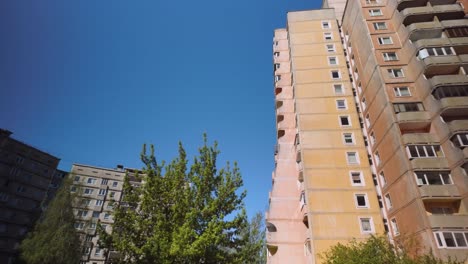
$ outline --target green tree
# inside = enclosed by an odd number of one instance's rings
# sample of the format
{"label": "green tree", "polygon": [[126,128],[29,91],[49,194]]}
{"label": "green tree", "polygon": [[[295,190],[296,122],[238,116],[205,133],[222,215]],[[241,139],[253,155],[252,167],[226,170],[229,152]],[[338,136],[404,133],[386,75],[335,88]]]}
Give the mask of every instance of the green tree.
{"label": "green tree", "polygon": [[56,195],[49,204],[42,219],[40,219],[34,228],[21,243],[20,248],[20,261],[30,264],[57,263],[70,264],[74,264],[78,263],[81,257],[81,243],[78,235],[74,227],[74,216],[72,208],[72,197],[70,192],[71,178],[67,176],[64,180]]}
{"label": "green tree", "polygon": [[241,250],[241,262],[251,264],[262,264],[266,263],[266,250],[265,231],[264,218],[262,212],[257,212],[252,218],[247,226],[242,230],[241,235],[246,241],[245,245]]}
{"label": "green tree", "polygon": [[372,236],[368,239],[361,242],[354,240],[346,244],[337,244],[323,254],[322,255],[325,264],[462,264],[463,262],[451,260],[445,261],[436,258],[430,253],[425,254],[412,257],[403,249],[396,249],[388,240],[385,236]]}
{"label": "green tree", "polygon": [[207,144],[207,138],[204,134],[204,143],[189,166],[186,153],[181,143],[179,143],[178,157],[167,164],[158,162],[154,154],[153,145],[148,155],[144,145],[141,158],[144,164],[143,173],[144,181],[141,187],[133,186],[127,176],[124,182],[124,196],[114,212],[113,234],[107,234],[100,229],[101,245],[119,252],[119,257],[110,261],[117,263],[242,263],[242,249],[247,242],[240,232],[249,224],[243,202],[246,192],[240,190],[243,184],[240,172],[235,162],[232,168],[229,162],[221,169],[217,169],[217,160],[219,152],[216,141],[212,147]]}

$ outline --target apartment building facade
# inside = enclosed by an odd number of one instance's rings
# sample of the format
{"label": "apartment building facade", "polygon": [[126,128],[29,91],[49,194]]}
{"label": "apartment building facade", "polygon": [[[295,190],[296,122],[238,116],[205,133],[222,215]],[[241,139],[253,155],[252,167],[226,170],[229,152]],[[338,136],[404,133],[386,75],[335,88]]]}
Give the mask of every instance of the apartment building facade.
{"label": "apartment building facade", "polygon": [[[281,252],[281,248],[292,245],[288,240],[279,238],[302,232],[299,221],[301,213],[307,215],[308,224],[304,235],[296,238],[297,250],[304,259],[301,263],[320,263],[317,254],[334,243],[344,241],[353,235],[361,239],[363,234],[355,233],[352,219],[347,218],[352,210],[345,206],[353,199],[346,191],[340,170],[363,171],[365,186],[374,190],[366,190],[372,210],[377,199],[380,210],[380,217],[368,211],[364,217],[372,217],[375,233],[386,231],[394,243],[413,243],[412,249],[414,254],[431,251],[438,257],[465,259],[468,255],[468,207],[467,203],[468,175],[468,88],[467,70],[468,52],[468,21],[463,3],[452,0],[435,1],[419,0],[360,0],[343,2],[330,0],[323,3],[324,7],[334,8],[338,15],[333,18],[333,8],[289,13],[287,29],[276,30],[274,39],[275,97],[277,108],[278,152],[275,156],[276,164],[267,222],[269,228],[267,239],[270,252],[269,263],[282,263],[276,261],[296,253]],[[341,125],[333,130],[330,124],[336,121],[336,116],[350,116],[350,129],[354,134],[357,145],[346,145],[348,129]],[[365,168],[349,168],[341,163],[342,151],[356,153]],[[283,167],[289,167],[288,176],[297,170],[297,188],[291,178],[287,185],[279,176]],[[340,231],[348,236],[340,236],[325,243],[321,231],[334,235]],[[301,194],[304,189],[307,212],[299,210],[303,202],[293,198]],[[345,94],[335,94],[341,88],[332,88],[333,94],[328,94],[331,83],[343,84]],[[281,113],[285,95],[290,105],[287,119]],[[337,134],[343,134],[343,147],[329,140]],[[340,81],[326,79],[334,76],[329,71],[342,66],[347,68],[337,69]],[[281,52],[285,54],[283,65],[277,68],[276,63],[282,59]],[[338,208],[334,219],[327,213]],[[292,146],[282,152],[284,141]],[[309,62],[306,54],[318,56]],[[308,241],[312,242],[311,258],[306,256],[310,253]],[[338,111],[343,110],[343,99],[349,113]],[[309,31],[304,24],[315,24]],[[327,110],[320,116],[320,106]],[[302,239],[304,247],[301,252],[299,245]],[[333,43],[338,54],[330,53],[333,49]],[[369,155],[370,173],[366,166]],[[296,159],[291,156],[295,153],[299,153]],[[325,216],[326,222],[317,216]],[[278,223],[290,223],[280,227]],[[287,234],[290,227],[293,233]]]}
{"label": "apartment building facade", "polygon": [[275,165],[269,210],[266,216],[267,230],[268,263],[320,263],[320,254],[332,245],[354,239],[365,239],[371,234],[384,232],[381,214],[368,157],[353,96],[352,86],[336,17],[333,9],[288,12],[286,29],[275,30],[274,47],[275,95],[278,143],[275,153]]}
{"label": "apartment building facade", "polygon": [[70,191],[76,195],[73,207],[76,221],[75,227],[80,235],[81,240],[84,242],[81,264],[103,264],[116,253],[98,246],[99,236],[97,232],[97,225],[101,225],[106,232],[112,232],[113,217],[112,214],[114,207],[122,198],[123,185],[126,174],[130,179],[131,184],[137,186],[141,184],[141,178],[134,176],[139,171],[134,169],[124,168],[121,164],[114,169],[103,168],[87,165],[73,164],[70,174],[73,180],[73,184]]}
{"label": "apartment building facade", "polygon": [[41,214],[48,201],[53,197],[66,173],[57,169],[60,159],[52,155],[26,144],[11,137],[12,132],[0,128],[0,263],[13,263],[17,257],[19,244],[23,240],[25,236],[34,226]]}

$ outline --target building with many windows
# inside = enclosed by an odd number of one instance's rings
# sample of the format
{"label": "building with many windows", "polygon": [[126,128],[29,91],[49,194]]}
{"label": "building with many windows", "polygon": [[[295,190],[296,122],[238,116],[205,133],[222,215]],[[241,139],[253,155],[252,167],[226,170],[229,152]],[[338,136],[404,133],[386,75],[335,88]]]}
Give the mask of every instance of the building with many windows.
{"label": "building with many windows", "polygon": [[292,258],[294,263],[320,263],[319,254],[334,244],[354,238],[361,239],[372,233],[387,231],[390,239],[395,242],[418,241],[413,248],[415,252],[433,252],[437,257],[465,259],[468,255],[468,122],[468,48],[468,23],[462,3],[451,0],[364,0],[348,1],[330,0],[324,1],[322,9],[288,13],[287,28],[275,30],[273,46],[276,115],[278,143],[275,152],[276,167],[273,173],[273,183],[267,215],[267,241],[270,263],[284,263]]}
{"label": "building with many windows", "polygon": [[11,137],[11,132],[0,128],[0,263],[13,263],[17,255],[17,250],[20,243],[28,232],[32,229],[35,223],[41,214],[48,201],[53,197],[66,173],[57,169],[60,159],[52,155],[17,140]]}
{"label": "building with many windows", "polygon": [[112,214],[115,203],[120,202],[123,194],[122,192],[124,179],[127,174],[130,178],[131,184],[138,185],[142,184],[140,178],[136,179],[135,175],[138,171],[133,169],[125,168],[119,164],[116,169],[109,169],[86,165],[73,164],[71,171],[71,176],[73,180],[73,184],[71,187],[71,192],[76,194],[76,199],[73,206],[76,221],[75,226],[80,235],[81,239],[84,243],[81,263],[92,264],[101,264],[105,263],[107,259],[111,257],[114,252],[98,247],[98,243],[99,237],[97,233],[97,225],[100,224],[106,232],[112,232],[113,217]]}

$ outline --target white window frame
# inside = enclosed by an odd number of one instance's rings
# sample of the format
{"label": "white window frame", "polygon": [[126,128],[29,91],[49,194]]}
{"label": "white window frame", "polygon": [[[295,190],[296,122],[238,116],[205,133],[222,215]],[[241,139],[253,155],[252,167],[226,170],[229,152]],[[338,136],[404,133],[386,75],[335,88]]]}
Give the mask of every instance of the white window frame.
{"label": "white window frame", "polygon": [[87,180],[87,184],[95,184],[97,180],[96,178],[89,177]]}
{"label": "white window frame", "polygon": [[107,191],[106,189],[100,189],[98,195],[101,196],[105,196]]}
{"label": "white window frame", "polygon": [[386,193],[384,196],[385,203],[387,208],[387,210],[389,210],[393,208],[393,205],[391,197],[389,193]]}
{"label": "white window frame", "polygon": [[379,174],[380,181],[382,186],[380,187],[384,187],[387,183],[387,179],[386,181],[385,175],[383,171],[382,170]]}
{"label": "white window frame", "polygon": [[390,78],[404,78],[405,76],[404,72],[402,68],[390,68],[392,69],[387,69],[387,72]]}
{"label": "white window frame", "polygon": [[[337,80],[342,78],[341,73],[339,70],[334,70],[330,71],[331,78],[334,80]],[[334,78],[336,77],[333,77],[334,73],[337,73],[338,75],[338,77]]]}
{"label": "white window frame", "polygon": [[370,117],[370,116],[368,113],[365,117],[365,121],[368,128],[371,126]]}
{"label": "white window frame", "polygon": [[[339,110],[346,110],[348,109],[347,104],[347,103],[346,99],[337,99],[335,100],[336,102],[336,108]],[[339,104],[343,103],[342,104],[342,105]]]}
{"label": "white window frame", "polygon": [[398,61],[399,59],[397,53],[392,51],[393,52],[383,52],[382,54],[384,61],[388,62],[391,61]]}
{"label": "white window frame", "polygon": [[322,29],[331,29],[331,25],[330,21],[321,21]]}
{"label": "white window frame", "polygon": [[333,44],[326,44],[326,48],[327,52],[336,52],[336,49],[335,44],[331,43]]}
{"label": "white window frame", "polygon": [[[416,181],[416,182],[418,186],[431,185],[435,186],[442,185],[452,185],[454,184],[451,175],[450,171],[415,171],[414,174]],[[430,184],[428,178],[428,174],[433,174],[430,176],[435,176],[433,175],[438,173],[439,181],[443,184]],[[448,182],[446,182],[446,179],[448,179]]]}
{"label": "white window frame", "polygon": [[275,83],[279,82],[281,79],[281,75],[275,75]]}
{"label": "white window frame", "polygon": [[329,40],[333,40],[333,36],[332,32],[325,32],[324,35],[324,40],[329,41]]}
{"label": "white window frame", "polygon": [[462,147],[460,148],[468,147],[468,133],[466,132],[462,132],[454,135],[453,139],[454,143],[457,147]]}
{"label": "white window frame", "polygon": [[[371,217],[365,217],[359,216],[358,219],[360,227],[360,230],[362,234],[371,234],[375,233],[374,223],[373,222],[373,218]],[[370,230],[368,231],[363,229],[363,220],[369,220],[369,222]]]}
{"label": "white window frame", "polygon": [[89,188],[85,188],[84,193],[83,191],[83,195],[92,195],[94,191],[93,189]]}
{"label": "white window frame", "polygon": [[369,14],[371,17],[382,16],[383,14],[382,10],[379,8],[377,9],[369,9]]}
{"label": "white window frame", "polygon": [[367,108],[367,104],[366,99],[364,96],[361,100],[362,111],[363,111]]}
{"label": "white window frame", "polygon": [[[417,158],[430,158],[445,157],[444,153],[441,146],[439,145],[432,144],[430,145],[407,145],[406,148],[408,156],[410,159]],[[416,147],[413,149],[417,152],[417,156],[412,156],[412,154],[410,150],[411,147]],[[431,152],[435,154],[435,156],[430,156],[428,150],[433,151]],[[439,147],[439,151],[438,150],[437,152],[435,147]],[[440,152],[441,156],[437,154]],[[422,149],[419,148],[422,147]]]}
{"label": "white window frame", "polygon": [[[338,120],[339,122],[340,127],[350,127],[352,126],[351,119],[349,115],[340,115]],[[348,124],[347,125],[342,123],[342,118],[346,118],[348,122]]]}
{"label": "white window frame", "polygon": [[118,181],[113,181],[112,186],[113,187],[117,187],[118,185]]}
{"label": "white window frame", "polygon": [[[355,142],[354,133],[350,132],[344,132],[346,133],[342,133],[343,141],[344,144],[347,145],[355,145]],[[351,142],[347,142],[347,139],[351,139]]]}
{"label": "white window frame", "polygon": [[278,58],[280,56],[280,52],[276,51],[278,52],[274,52],[274,54],[273,54],[275,58]]}
{"label": "white window frame", "polygon": [[102,206],[104,203],[104,201],[102,200],[97,199],[95,202],[95,206]]}
{"label": "white window frame", "polygon": [[372,131],[369,133],[370,142],[372,146],[375,145],[376,141],[375,133]]}
{"label": "white window frame", "polygon": [[101,185],[107,185],[109,180],[110,179],[105,179],[105,178],[101,180]]}
{"label": "white window frame", "polygon": [[[360,162],[359,155],[357,151],[348,151],[347,150],[346,155],[347,164],[352,165],[356,165],[360,164]],[[350,158],[353,153],[354,153],[354,154],[356,161],[350,161]]]}
{"label": "white window frame", "polygon": [[390,221],[392,229],[392,232],[394,236],[398,236],[400,233],[397,222],[396,223],[396,218],[392,218]]}
{"label": "white window frame", "polygon": [[376,166],[379,166],[381,164],[381,160],[380,155],[378,151],[377,150],[374,154],[374,158],[375,160]]}
{"label": "white window frame", "polygon": [[[334,56],[329,56],[328,59],[328,65],[333,66],[339,65],[338,57]],[[332,63],[333,59],[335,63]]]}
{"label": "white window frame", "polygon": [[280,63],[274,63],[274,69],[275,71],[279,69],[280,69],[281,65]]}
{"label": "white window frame", "polygon": [[387,30],[388,28],[387,23],[383,21],[379,21],[377,22],[373,22],[372,24],[374,29],[377,30]]}
{"label": "white window frame", "polygon": [[384,37],[379,37],[378,40],[379,45],[391,45],[393,44],[393,40],[391,36],[388,36]]}
{"label": "white window frame", "polygon": [[[357,209],[369,209],[370,207],[367,193],[354,193],[354,195],[355,205]],[[364,206],[360,206],[358,203],[358,197],[360,197],[363,196],[364,198],[365,204]]]}
{"label": "white window frame", "polygon": [[[434,233],[435,238],[438,248],[459,249],[464,249],[468,248],[468,232],[466,231],[461,230],[457,231],[448,231],[443,230],[435,232]],[[447,246],[447,243],[445,238],[444,233],[450,235],[455,245],[456,246]],[[455,237],[455,234],[461,234],[461,238],[462,238],[465,244],[465,246],[461,245],[459,245],[460,241]]]}
{"label": "white window frame", "polygon": [[[344,89],[344,85],[342,84],[333,84],[333,90],[335,95],[341,95],[345,94]],[[337,92],[337,90],[338,86],[339,88],[338,90],[341,92]]]}
{"label": "white window frame", "polygon": [[[362,171],[350,171],[349,174],[350,179],[352,187],[353,186],[365,186],[365,183],[363,173]],[[362,183],[354,183],[353,176],[359,174],[359,178],[361,182]]]}
{"label": "white window frame", "polygon": [[[394,90],[395,97],[409,97],[411,96],[411,92],[409,87],[407,86],[402,86],[398,87],[395,87],[393,88]],[[407,95],[401,92],[406,90],[408,94],[409,95]]]}

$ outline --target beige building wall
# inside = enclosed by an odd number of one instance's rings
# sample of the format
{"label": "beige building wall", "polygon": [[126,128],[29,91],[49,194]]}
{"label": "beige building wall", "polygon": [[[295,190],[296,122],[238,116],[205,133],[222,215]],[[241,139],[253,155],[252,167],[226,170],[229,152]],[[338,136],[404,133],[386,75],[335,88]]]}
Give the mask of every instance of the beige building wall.
{"label": "beige building wall", "polygon": [[[280,104],[288,107],[287,114],[278,111],[279,152],[276,156],[276,169],[273,175],[274,182],[270,199],[270,209],[267,217],[268,225],[272,225],[267,237],[268,245],[273,246],[276,237],[275,251],[270,250],[269,263],[321,263],[320,254],[338,242],[367,238],[371,234],[382,233],[384,229],[380,214],[380,209],[367,156],[364,140],[355,106],[352,89],[336,17],[333,9],[323,9],[288,13],[287,30],[276,30],[274,43],[280,38],[286,47],[280,45],[275,49],[282,49],[290,56],[287,60],[293,83],[276,83],[276,92],[281,85],[281,92],[276,94],[277,104],[279,96],[285,96]],[[285,240],[279,239],[286,236],[284,228],[291,228],[290,239],[295,232],[304,232],[294,237],[295,251],[281,251],[292,245]],[[272,216],[280,214],[286,226]],[[286,170],[291,177],[278,178]],[[276,76],[283,66],[275,72]],[[282,93],[287,90],[288,97]],[[290,261],[293,256],[297,261]]]}

